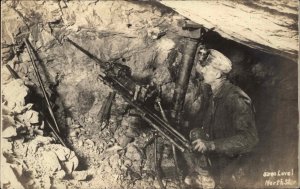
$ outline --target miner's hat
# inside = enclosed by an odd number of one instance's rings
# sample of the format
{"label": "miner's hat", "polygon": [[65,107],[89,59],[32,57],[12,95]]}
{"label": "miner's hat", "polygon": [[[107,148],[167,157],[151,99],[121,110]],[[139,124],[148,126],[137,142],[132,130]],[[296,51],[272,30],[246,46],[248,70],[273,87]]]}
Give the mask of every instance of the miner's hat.
{"label": "miner's hat", "polygon": [[230,72],[232,68],[232,63],[229,58],[228,59],[225,55],[218,51],[213,49],[208,49],[208,54],[206,59],[205,62],[206,65],[209,65],[222,72],[226,74]]}

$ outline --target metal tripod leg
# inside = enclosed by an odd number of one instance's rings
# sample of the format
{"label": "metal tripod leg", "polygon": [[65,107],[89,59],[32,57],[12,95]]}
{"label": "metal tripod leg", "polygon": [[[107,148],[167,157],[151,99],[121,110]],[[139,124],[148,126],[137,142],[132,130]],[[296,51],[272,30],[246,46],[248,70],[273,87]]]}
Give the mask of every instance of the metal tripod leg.
{"label": "metal tripod leg", "polygon": [[[158,150],[157,152],[158,144],[158,136],[156,132],[154,132],[154,136],[150,140],[145,146],[146,147],[152,143],[153,141],[154,143],[154,160],[156,176],[157,179],[161,189],[165,189],[165,186],[163,185],[161,172],[159,159],[158,158]],[[174,162],[176,171],[176,176],[178,180],[180,189],[182,188],[182,181],[180,177],[180,171],[178,165],[178,161],[176,151],[176,149],[174,145],[172,145],[172,149]]]}
{"label": "metal tripod leg", "polygon": [[[172,149],[174,162],[176,171],[176,173],[175,173],[178,180],[180,189],[182,188],[182,184],[180,176],[180,171],[178,166],[178,162],[177,158],[176,149],[174,145],[172,145]],[[157,103],[158,105],[162,116],[165,121],[168,122],[168,120],[164,111],[161,105],[161,99],[159,98],[157,98]]]}
{"label": "metal tripod leg", "polygon": [[154,139],[154,160],[155,166],[156,176],[161,189],[165,189],[165,186],[163,185],[161,172],[159,163],[157,154],[158,138],[156,133],[153,133],[157,136]]}
{"label": "metal tripod leg", "polygon": [[176,149],[174,145],[172,145],[172,149],[174,162],[176,171],[176,176],[178,180],[179,184],[179,188],[182,189],[182,181],[180,175],[181,175],[180,172],[178,165],[178,161],[176,151]]}

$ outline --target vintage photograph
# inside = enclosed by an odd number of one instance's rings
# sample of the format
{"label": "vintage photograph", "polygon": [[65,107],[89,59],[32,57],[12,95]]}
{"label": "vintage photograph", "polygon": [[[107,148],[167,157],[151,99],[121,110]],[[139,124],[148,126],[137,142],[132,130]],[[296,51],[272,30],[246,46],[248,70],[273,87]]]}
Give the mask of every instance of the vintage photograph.
{"label": "vintage photograph", "polygon": [[6,189],[216,189],[252,189],[271,188],[293,189],[299,188],[299,130],[298,73],[299,35],[298,30],[299,0],[213,0],[183,1],[161,0],[138,1],[70,0],[2,0],[1,6],[1,188]]}

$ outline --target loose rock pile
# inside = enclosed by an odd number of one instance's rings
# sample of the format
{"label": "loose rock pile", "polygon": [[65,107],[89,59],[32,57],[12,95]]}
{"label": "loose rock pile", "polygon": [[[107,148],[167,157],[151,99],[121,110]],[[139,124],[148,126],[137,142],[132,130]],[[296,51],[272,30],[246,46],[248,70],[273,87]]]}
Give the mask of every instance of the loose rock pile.
{"label": "loose rock pile", "polygon": [[149,163],[153,157],[146,147],[147,143],[153,135],[149,128],[140,123],[144,123],[138,117],[128,116],[124,111],[120,111],[119,106],[126,107],[126,103],[118,96],[113,104],[111,117],[108,124],[104,129],[100,129],[100,123],[92,117],[84,116],[80,116],[77,120],[71,117],[67,117],[66,129],[70,145],[74,148],[74,151],[56,142],[47,129],[44,118],[33,103],[27,103],[26,98],[34,93],[21,79],[14,79],[8,76],[2,89],[3,101],[3,132],[2,137],[3,156],[4,162],[3,167],[3,171],[8,173],[3,180],[3,188],[66,188],[67,186],[74,187],[105,187],[113,184],[114,188],[129,187],[138,188],[142,187],[147,188],[153,188],[153,185],[159,186],[154,179],[154,175],[148,175],[149,171],[153,170],[153,164]]}
{"label": "loose rock pile", "polygon": [[[177,48],[181,42],[181,37],[177,34],[184,31],[175,24],[181,17],[167,10],[162,9],[150,4],[137,4],[133,2],[63,1],[2,1],[4,19],[2,31],[3,35],[2,46],[2,75],[3,85],[2,89],[3,125],[2,141],[3,151],[3,172],[7,172],[3,181],[3,188],[159,188],[158,184],[153,175],[153,160],[152,147],[146,145],[153,135],[149,128],[136,117],[128,116],[128,105],[117,95],[112,106],[109,122],[103,126],[98,117],[100,109],[107,95],[112,90],[96,79],[100,68],[85,56],[63,41],[63,37],[68,36],[103,60],[115,60],[131,68],[134,79],[143,82],[153,81],[162,87],[163,97],[171,101],[174,87],[172,72],[178,65],[181,55]],[[63,138],[67,141],[68,147],[58,144],[48,128],[44,115],[44,106],[42,94],[30,63],[30,59],[22,43],[22,38],[29,38],[42,60],[38,66],[48,94],[53,105],[56,118],[64,134]],[[10,65],[21,78],[14,80],[4,65]],[[174,182],[170,180],[167,184],[168,188],[176,187]]]}
{"label": "loose rock pile", "polygon": [[55,179],[61,180],[68,176],[72,176],[73,171],[78,167],[78,159],[74,152],[60,144],[55,144],[55,139],[48,134],[48,136],[46,136],[44,119],[38,111],[34,109],[34,104],[26,102],[26,98],[30,94],[30,90],[21,79],[15,79],[6,77],[2,90],[3,125],[2,130],[2,156],[3,160],[2,169],[3,173],[7,173],[2,180],[4,188],[50,188],[53,184],[52,180]]}

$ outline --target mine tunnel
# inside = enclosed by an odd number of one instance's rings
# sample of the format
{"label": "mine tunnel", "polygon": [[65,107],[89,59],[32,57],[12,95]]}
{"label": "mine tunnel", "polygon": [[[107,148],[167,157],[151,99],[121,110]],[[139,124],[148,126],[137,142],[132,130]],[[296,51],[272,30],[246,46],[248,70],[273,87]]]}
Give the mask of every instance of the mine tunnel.
{"label": "mine tunnel", "polygon": [[[180,71],[181,62],[187,38],[194,38],[195,29],[182,28],[182,21],[191,22],[205,30],[205,35],[201,36],[201,43],[205,48],[218,50],[232,61],[232,70],[228,77],[229,81],[238,86],[250,96],[255,110],[255,120],[259,141],[248,158],[243,163],[240,170],[244,186],[252,188],[277,187],[276,182],[280,173],[289,174],[287,186],[296,186],[298,177],[298,141],[299,133],[297,50],[282,45],[277,48],[260,41],[247,41],[247,35],[243,33],[226,33],[226,26],[224,30],[200,22],[194,17],[188,18],[174,5],[159,2],[101,1],[61,1],[1,1],[2,23],[1,32],[2,128],[1,185],[5,188],[161,188],[155,171],[153,145],[148,143],[155,133],[148,123],[136,115],[124,98],[101,80],[98,75],[104,70],[97,63],[65,40],[69,38],[104,62],[111,62],[130,67],[132,80],[145,86],[154,83],[160,87],[162,105],[167,114],[172,103],[176,80]],[[175,176],[174,161],[171,156],[168,143],[164,138],[158,138],[163,176],[163,184],[168,188],[180,188]],[[36,51],[37,67],[50,102],[51,107],[65,145],[61,144],[49,126],[54,126],[41,86],[36,76],[24,39],[28,39]],[[292,13],[279,13],[271,8],[262,9],[251,4],[236,5],[233,1],[227,1],[224,6],[244,6],[273,15],[285,16],[296,23],[293,4],[288,6]],[[185,119],[189,118],[189,100],[200,82],[193,67],[185,101]],[[291,24],[287,29],[293,30],[295,26]],[[9,72],[8,66],[14,71]]]}

